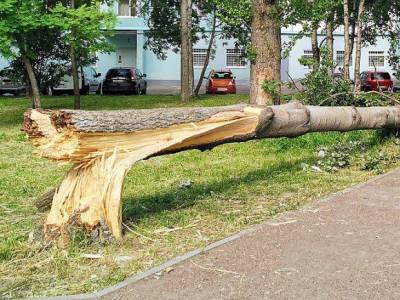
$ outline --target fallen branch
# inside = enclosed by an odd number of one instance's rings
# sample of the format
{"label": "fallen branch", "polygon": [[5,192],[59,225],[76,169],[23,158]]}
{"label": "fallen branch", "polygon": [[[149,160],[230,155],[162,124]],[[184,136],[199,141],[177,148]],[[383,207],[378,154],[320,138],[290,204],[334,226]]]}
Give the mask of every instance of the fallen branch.
{"label": "fallen branch", "polygon": [[396,104],[400,105],[400,101],[382,92],[374,91],[370,91],[366,92],[345,92],[334,94],[323,100],[320,104],[320,106],[324,105],[328,100],[333,99],[340,96],[353,95],[357,96],[359,95],[376,94],[388,99],[392,101],[392,104]]}
{"label": "fallen branch", "polygon": [[102,224],[106,225],[116,238],[122,238],[122,211],[121,196],[124,179],[127,173],[136,162],[156,156],[193,149],[206,150],[222,144],[247,141],[256,139],[300,136],[310,132],[345,131],[369,129],[390,128],[398,129],[400,125],[400,107],[374,107],[366,108],[305,106],[297,101],[278,106],[256,106],[240,105],[221,107],[137,110],[123,111],[79,111],[65,110],[55,111],[29,110],[25,115],[23,129],[29,136],[41,156],[61,162],[71,162],[75,164],[64,179],[54,195],[52,206],[44,227],[46,236],[53,237],[73,220],[73,224],[77,223],[92,231],[101,226],[102,233],[108,231]]}
{"label": "fallen branch", "polygon": [[154,230],[155,235],[156,234],[159,234],[170,233],[185,229],[192,228],[196,226],[196,224],[191,224],[183,227],[169,228],[165,228]]}
{"label": "fallen branch", "polygon": [[124,223],[121,224],[130,232],[147,240],[149,240],[155,242],[155,240],[148,237],[136,231],[135,231],[129,227],[129,226]]}

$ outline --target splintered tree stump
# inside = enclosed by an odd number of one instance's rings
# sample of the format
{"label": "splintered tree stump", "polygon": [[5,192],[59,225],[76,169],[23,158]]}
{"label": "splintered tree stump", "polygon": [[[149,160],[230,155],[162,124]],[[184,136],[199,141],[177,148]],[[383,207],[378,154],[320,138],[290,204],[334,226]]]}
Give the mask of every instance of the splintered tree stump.
{"label": "splintered tree stump", "polygon": [[89,230],[93,230],[105,224],[117,239],[121,238],[122,232],[121,192],[126,174],[136,162],[155,156],[174,153],[191,149],[209,149],[222,144],[265,138],[296,137],[311,132],[344,131],[385,128],[400,128],[400,107],[376,107],[366,108],[344,107],[323,107],[305,106],[298,102],[293,102],[279,106],[254,106],[242,105],[206,108],[185,108],[115,111],[30,110],[25,113],[23,129],[37,148],[37,154],[56,161],[74,164],[55,193],[53,198],[51,210],[43,227],[47,237],[54,237],[71,223],[71,218],[78,219],[78,223]]}

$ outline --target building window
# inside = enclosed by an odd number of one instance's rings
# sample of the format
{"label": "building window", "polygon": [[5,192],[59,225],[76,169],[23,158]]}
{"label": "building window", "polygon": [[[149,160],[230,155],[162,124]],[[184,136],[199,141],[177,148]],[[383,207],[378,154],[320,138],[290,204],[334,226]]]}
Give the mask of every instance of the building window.
{"label": "building window", "polygon": [[205,63],[207,54],[207,49],[194,48],[193,51],[193,66],[198,67],[203,67]]}
{"label": "building window", "polygon": [[245,51],[244,49],[234,48],[236,49],[226,49],[226,66],[229,67],[244,67],[246,66],[246,62]]}
{"label": "building window", "polygon": [[120,16],[124,16],[133,17],[137,15],[136,6],[136,0],[119,0],[118,7],[118,15]]}
{"label": "building window", "polygon": [[384,67],[385,65],[385,58],[384,51],[369,51],[369,67]]}
{"label": "building window", "polygon": [[302,58],[305,59],[313,59],[313,51],[311,50],[304,50]]}
{"label": "building window", "polygon": [[[343,67],[344,65],[345,51],[336,51],[336,65],[339,67]],[[351,54],[349,62],[349,66],[352,66],[353,62],[353,57]]]}

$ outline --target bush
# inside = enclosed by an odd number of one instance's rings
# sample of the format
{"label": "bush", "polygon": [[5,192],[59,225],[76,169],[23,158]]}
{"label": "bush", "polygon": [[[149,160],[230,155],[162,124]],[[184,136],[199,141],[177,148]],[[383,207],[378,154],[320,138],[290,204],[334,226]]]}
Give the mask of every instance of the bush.
{"label": "bush", "polygon": [[300,63],[312,69],[313,70],[300,81],[304,88],[304,92],[300,95],[304,103],[311,105],[338,106],[349,106],[366,107],[387,105],[387,99],[380,95],[376,94],[366,94],[354,95],[353,90],[353,85],[352,81],[343,79],[339,77],[332,78],[331,71],[334,65],[326,48],[321,48],[321,62],[316,67],[316,62],[312,59],[301,58]]}
{"label": "bush", "polygon": [[312,105],[326,105],[330,106],[347,105],[354,102],[354,96],[351,94],[352,88],[351,82],[347,80],[343,80],[339,78],[332,78],[331,71],[334,66],[333,62],[329,56],[328,50],[325,48],[321,48],[321,61],[316,67],[316,62],[312,59],[301,58],[300,63],[312,69],[312,71],[306,75],[304,79],[300,80],[305,90],[302,95],[304,103]]}
{"label": "bush", "polygon": [[328,172],[335,172],[343,168],[350,166],[353,153],[366,150],[366,145],[361,142],[357,141],[351,141],[349,142],[336,144],[330,148],[321,148],[319,154],[320,159],[318,162],[318,167]]}

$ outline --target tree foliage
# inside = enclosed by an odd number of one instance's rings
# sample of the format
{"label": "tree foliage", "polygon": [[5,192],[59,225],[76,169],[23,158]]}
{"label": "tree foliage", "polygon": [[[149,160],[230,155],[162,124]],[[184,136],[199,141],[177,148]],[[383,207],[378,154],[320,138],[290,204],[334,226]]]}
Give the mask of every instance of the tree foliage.
{"label": "tree foliage", "polygon": [[95,0],[89,1],[77,1],[76,9],[71,9],[68,5],[69,1],[65,2],[60,0],[51,11],[55,26],[61,29],[63,33],[63,38],[68,45],[73,48],[82,63],[97,52],[108,52],[114,50],[108,41],[108,37],[112,34],[115,24],[116,18],[114,14],[111,10],[106,11],[102,11],[100,6],[105,1]]}

